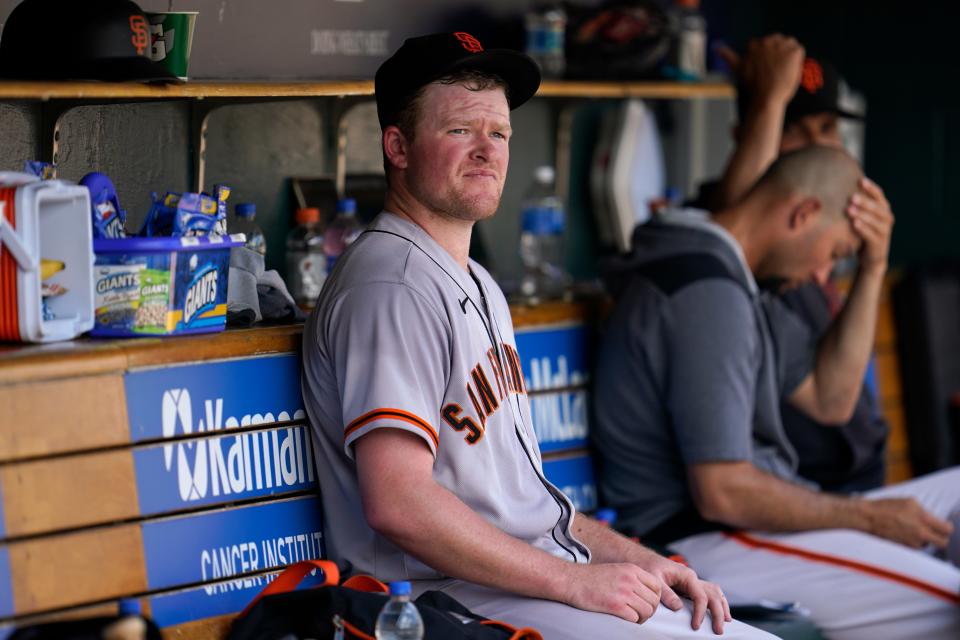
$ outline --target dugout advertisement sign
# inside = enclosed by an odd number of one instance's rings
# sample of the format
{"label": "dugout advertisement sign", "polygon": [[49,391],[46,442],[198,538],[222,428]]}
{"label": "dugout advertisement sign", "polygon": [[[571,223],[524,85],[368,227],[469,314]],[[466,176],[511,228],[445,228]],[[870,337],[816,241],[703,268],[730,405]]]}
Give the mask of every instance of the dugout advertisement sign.
{"label": "dugout advertisement sign", "polygon": [[136,442],[275,422],[304,419],[305,415],[300,389],[300,360],[295,354],[287,354],[130,371],[124,380],[132,442]]}
{"label": "dugout advertisement sign", "polygon": [[593,470],[592,461],[588,453],[584,452],[578,455],[544,460],[543,467],[545,477],[569,497],[578,511],[583,512],[590,512],[596,509],[598,505],[596,484]]}
{"label": "dugout advertisement sign", "polygon": [[567,326],[521,329],[516,332],[516,339],[529,399],[533,426],[543,453],[584,447],[587,443],[588,423],[587,385],[589,381],[588,332],[583,324]]}
{"label": "dugout advertisement sign", "polygon": [[[292,354],[134,371],[124,376],[131,438],[135,442],[151,441],[157,443],[139,447],[133,451],[141,515],[149,515],[230,501],[315,489],[317,485],[311,440],[300,390],[300,358]],[[274,423],[289,423],[276,428],[265,428]]]}
{"label": "dugout advertisement sign", "polygon": [[14,614],[14,607],[9,557],[9,553],[7,548],[4,546],[0,548],[0,616],[9,616]]}
{"label": "dugout advertisement sign", "polygon": [[159,625],[165,626],[203,617],[240,611],[273,577],[266,575],[244,575],[305,560],[322,558],[325,554],[322,526],[321,504],[319,498],[312,496],[204,513],[144,523],[142,530],[148,590],[170,589],[181,585],[205,583],[201,586],[151,597],[151,610]]}
{"label": "dugout advertisement sign", "polygon": [[233,434],[138,449],[133,452],[140,509],[141,515],[152,515],[194,506],[200,506],[255,497],[261,497],[317,488],[313,451],[308,427],[300,425],[260,431],[240,431]]}

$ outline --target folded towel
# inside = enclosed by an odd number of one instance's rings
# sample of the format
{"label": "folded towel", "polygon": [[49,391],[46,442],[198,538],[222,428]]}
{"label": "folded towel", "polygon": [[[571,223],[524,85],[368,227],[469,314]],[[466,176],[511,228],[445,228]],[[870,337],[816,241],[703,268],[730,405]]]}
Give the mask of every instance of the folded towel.
{"label": "folded towel", "polygon": [[283,280],[275,270],[265,270],[263,255],[244,247],[236,247],[231,252],[228,286],[227,325],[248,327],[258,322],[265,322],[278,324],[301,322],[305,319],[305,315],[296,304],[289,293]]}

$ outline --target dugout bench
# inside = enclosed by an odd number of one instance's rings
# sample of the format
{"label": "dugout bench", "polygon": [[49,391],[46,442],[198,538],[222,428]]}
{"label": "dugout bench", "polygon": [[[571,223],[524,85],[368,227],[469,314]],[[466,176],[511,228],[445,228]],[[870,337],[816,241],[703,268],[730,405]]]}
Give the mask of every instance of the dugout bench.
{"label": "dugout bench", "polygon": [[[230,330],[207,336],[117,341],[84,340],[41,346],[0,346],[0,406],[3,414],[0,452],[0,640],[19,624],[50,619],[115,613],[118,598],[136,597],[169,638],[221,638],[230,620],[287,563],[325,555],[312,447],[299,385],[301,326]],[[587,448],[587,306],[555,304],[514,312],[534,421],[542,443],[546,474],[585,511],[596,509],[596,492]]]}
{"label": "dugout bench", "polygon": [[[300,326],[232,330],[208,336],[118,341],[83,340],[42,346],[0,345],[0,401],[3,436],[0,440],[0,640],[17,625],[35,621],[115,613],[118,598],[134,597],[161,627],[166,638],[222,638],[233,616],[287,563],[325,555],[320,503],[299,383]],[[541,442],[546,475],[572,497],[578,508],[590,513],[598,504],[587,442],[590,353],[598,305],[556,304],[512,309],[535,429]],[[900,384],[887,384],[898,371],[884,356],[895,356],[891,316],[886,303],[878,334],[878,360],[885,412],[895,419]],[[908,475],[901,416],[891,439],[891,478]]]}

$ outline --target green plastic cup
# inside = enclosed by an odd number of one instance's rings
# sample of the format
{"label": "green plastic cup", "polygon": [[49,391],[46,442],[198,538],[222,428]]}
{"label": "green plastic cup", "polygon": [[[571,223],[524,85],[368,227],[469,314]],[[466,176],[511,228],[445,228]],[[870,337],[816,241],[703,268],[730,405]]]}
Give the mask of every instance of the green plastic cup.
{"label": "green plastic cup", "polygon": [[183,80],[188,80],[188,68],[192,46],[193,35],[198,12],[152,12],[146,14],[150,25],[151,39],[150,59],[166,67],[173,74]]}

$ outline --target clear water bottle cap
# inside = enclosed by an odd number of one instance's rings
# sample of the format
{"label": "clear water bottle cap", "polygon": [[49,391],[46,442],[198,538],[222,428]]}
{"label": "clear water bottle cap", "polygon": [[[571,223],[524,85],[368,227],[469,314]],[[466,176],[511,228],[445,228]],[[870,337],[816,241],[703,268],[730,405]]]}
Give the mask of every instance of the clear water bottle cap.
{"label": "clear water bottle cap", "polygon": [[544,165],[537,168],[534,175],[537,182],[545,185],[552,184],[555,179],[555,171],[554,167],[548,165]]}
{"label": "clear water bottle cap", "polygon": [[411,589],[411,585],[409,581],[397,581],[389,583],[389,593],[393,596],[399,596],[410,595]]}
{"label": "clear water bottle cap", "polygon": [[298,224],[314,224],[320,221],[320,208],[298,208],[295,213],[295,222]]}
{"label": "clear water bottle cap", "polygon": [[118,600],[118,612],[121,617],[130,616],[140,616],[142,611],[140,600],[133,598],[126,598]]}
{"label": "clear water bottle cap", "polygon": [[344,198],[337,201],[336,212],[351,215],[355,214],[357,209],[356,200],[352,198]]}
{"label": "clear water bottle cap", "polygon": [[235,216],[242,218],[250,218],[255,216],[256,212],[256,205],[253,203],[238,203],[235,207]]}

